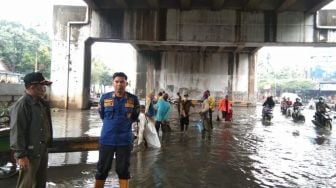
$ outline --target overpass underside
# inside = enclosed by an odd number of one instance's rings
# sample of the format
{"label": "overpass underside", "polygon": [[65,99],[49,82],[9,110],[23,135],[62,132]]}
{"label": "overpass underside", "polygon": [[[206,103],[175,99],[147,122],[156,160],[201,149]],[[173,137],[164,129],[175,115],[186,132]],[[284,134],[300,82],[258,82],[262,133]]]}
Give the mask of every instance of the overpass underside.
{"label": "overpass underside", "polygon": [[[166,4],[173,1],[162,1],[148,0],[146,6],[121,0],[107,1],[85,0],[90,7],[54,6],[54,29],[55,39],[53,43],[52,72],[52,79],[54,83],[52,89],[52,101],[55,106],[71,108],[87,108],[90,89],[91,55],[91,47],[94,42],[110,42],[129,43],[133,45],[137,51],[137,78],[136,93],[141,97],[145,97],[146,92],[164,90],[172,95],[177,92],[188,93],[192,98],[199,99],[203,91],[209,89],[215,97],[221,97],[225,94],[229,94],[233,101],[253,105],[256,101],[256,61],[256,51],[263,46],[317,46],[321,45],[330,46],[330,43],[323,43],[321,36],[326,34],[315,28],[314,10],[330,1],[322,1],[318,4],[309,4],[307,0],[305,6],[298,7],[297,3],[302,1],[282,1],[275,8],[271,9],[269,4],[264,4],[265,8],[253,9],[255,1],[248,1],[244,9],[237,9],[230,5],[233,1],[215,1],[202,8],[199,1],[185,1],[181,0],[179,4]],[[68,75],[59,75],[59,71],[67,71]],[[268,1],[274,3],[279,1]]]}

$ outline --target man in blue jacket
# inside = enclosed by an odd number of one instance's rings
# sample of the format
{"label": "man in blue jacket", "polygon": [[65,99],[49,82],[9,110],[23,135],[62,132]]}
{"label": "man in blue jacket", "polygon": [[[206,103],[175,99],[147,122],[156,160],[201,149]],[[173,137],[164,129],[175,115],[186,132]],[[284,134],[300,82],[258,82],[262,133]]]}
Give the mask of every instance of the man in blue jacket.
{"label": "man in blue jacket", "polygon": [[132,135],[132,123],[138,120],[140,109],[140,105],[138,99],[135,95],[126,92],[127,80],[127,76],[122,72],[116,72],[113,76],[113,82],[114,92],[109,92],[102,95],[99,104],[99,112],[100,116],[103,121],[103,125],[99,142],[100,143],[99,154],[99,160],[97,164],[97,171],[95,176],[96,180],[95,184],[95,188],[104,188],[105,181],[111,168],[114,155],[116,156],[116,170],[119,180],[120,188],[128,188],[128,180],[130,177],[129,169],[133,138]]}

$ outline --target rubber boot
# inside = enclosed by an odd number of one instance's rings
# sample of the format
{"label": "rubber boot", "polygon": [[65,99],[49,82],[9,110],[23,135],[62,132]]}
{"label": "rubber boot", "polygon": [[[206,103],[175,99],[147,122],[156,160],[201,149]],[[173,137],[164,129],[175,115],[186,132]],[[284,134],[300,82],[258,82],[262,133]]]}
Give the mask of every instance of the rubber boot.
{"label": "rubber boot", "polygon": [[105,180],[100,180],[96,179],[95,181],[94,188],[104,188]]}
{"label": "rubber boot", "polygon": [[120,188],[128,188],[129,187],[129,183],[128,179],[119,179],[119,182]]}

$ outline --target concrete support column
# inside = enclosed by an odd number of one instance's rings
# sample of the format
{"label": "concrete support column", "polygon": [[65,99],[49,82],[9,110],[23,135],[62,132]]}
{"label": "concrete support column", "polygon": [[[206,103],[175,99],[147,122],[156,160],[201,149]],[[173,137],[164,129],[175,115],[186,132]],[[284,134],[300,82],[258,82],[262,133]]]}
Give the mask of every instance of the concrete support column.
{"label": "concrete support column", "polygon": [[235,58],[234,53],[228,53],[228,77],[229,75],[227,82],[228,80],[228,90],[227,94],[229,95],[231,100],[234,100],[233,91],[233,78],[234,80],[233,74]]}
{"label": "concrete support column", "polygon": [[87,80],[91,68],[85,67],[84,58],[85,51],[88,51],[85,42],[89,35],[90,29],[85,21],[87,14],[87,7],[54,6],[54,38],[52,47],[53,49],[51,69],[51,79],[53,82],[51,89],[52,90],[51,97],[51,103],[53,107],[73,109],[83,109],[87,107],[88,98],[87,94],[88,92],[87,85],[90,84]]}
{"label": "concrete support column", "polygon": [[[232,99],[237,105],[241,105],[246,106],[244,105],[250,104],[249,105],[254,103],[255,79],[255,62],[254,55],[252,55],[248,53],[232,53],[233,61],[230,58],[229,62],[231,61],[233,62],[229,65],[232,70],[231,78],[232,86]],[[231,65],[232,63],[233,65],[232,67]]]}
{"label": "concrete support column", "polygon": [[141,51],[143,52],[138,52],[137,57],[137,75],[136,80],[137,78],[136,90],[136,94],[141,98],[145,98],[147,94],[148,93],[152,91],[157,91],[158,90],[155,83],[156,83],[158,75],[157,71],[161,69],[158,67],[160,64],[160,54],[159,52],[151,51]]}
{"label": "concrete support column", "polygon": [[257,61],[256,55],[254,52],[253,54],[249,54],[248,72],[248,100],[251,104],[255,104],[257,100],[256,83],[256,59]]}

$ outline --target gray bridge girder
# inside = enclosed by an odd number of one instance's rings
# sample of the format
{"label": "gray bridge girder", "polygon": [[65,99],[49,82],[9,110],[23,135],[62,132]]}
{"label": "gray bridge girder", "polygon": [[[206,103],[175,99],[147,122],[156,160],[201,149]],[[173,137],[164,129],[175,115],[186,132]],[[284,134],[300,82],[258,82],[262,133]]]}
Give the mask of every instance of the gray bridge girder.
{"label": "gray bridge girder", "polygon": [[[255,103],[255,51],[264,46],[335,46],[335,38],[332,30],[320,30],[315,28],[314,12],[331,1],[329,0],[318,1],[308,0],[214,0],[210,1],[194,0],[139,0],[135,1],[123,0],[85,0],[89,7],[86,14],[84,7],[76,7],[58,6],[54,7],[54,26],[55,40],[53,44],[52,76],[54,83],[52,87],[52,101],[55,106],[84,109],[88,107],[88,100],[90,88],[91,56],[91,45],[95,42],[119,42],[132,44],[138,50],[137,81],[137,94],[143,98],[147,92],[154,90],[165,90],[172,94],[182,90],[188,90],[198,98],[202,90],[209,89],[219,97],[227,93],[231,95],[232,100],[247,103]],[[54,75],[53,73],[61,70],[68,72],[68,77]],[[68,92],[62,92],[60,88],[64,88],[64,83],[68,83],[69,87]],[[184,66],[187,70],[177,71],[180,66]],[[213,83],[209,80],[218,80],[218,83]]]}
{"label": "gray bridge girder", "polygon": [[324,6],[331,2],[333,0],[138,0],[134,1],[128,0],[84,0],[88,5],[94,9],[98,10],[109,9],[130,9],[128,8],[137,9],[178,9],[182,10],[201,9],[208,9],[215,10],[230,9],[248,11],[272,11],[276,12],[291,11],[297,11],[301,12],[312,13],[320,9]]}

